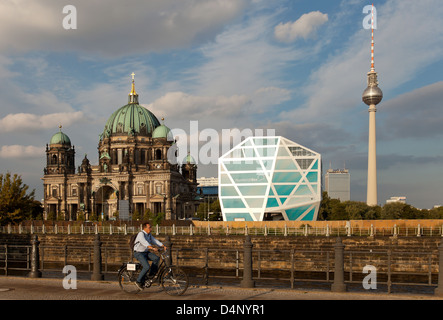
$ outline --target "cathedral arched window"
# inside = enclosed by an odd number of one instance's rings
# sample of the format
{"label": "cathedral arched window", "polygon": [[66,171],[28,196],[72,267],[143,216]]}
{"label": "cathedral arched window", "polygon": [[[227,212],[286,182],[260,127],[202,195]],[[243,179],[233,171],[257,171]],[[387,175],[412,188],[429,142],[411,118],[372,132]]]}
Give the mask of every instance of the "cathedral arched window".
{"label": "cathedral arched window", "polygon": [[162,153],[160,149],[157,149],[155,152],[155,160],[161,160],[162,158]]}

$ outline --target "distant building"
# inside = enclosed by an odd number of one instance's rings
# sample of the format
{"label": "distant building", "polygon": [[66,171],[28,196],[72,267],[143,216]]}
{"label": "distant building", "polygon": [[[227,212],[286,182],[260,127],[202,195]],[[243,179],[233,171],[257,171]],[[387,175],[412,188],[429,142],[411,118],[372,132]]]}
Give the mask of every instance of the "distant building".
{"label": "distant building", "polygon": [[389,198],[391,199],[386,200],[386,204],[391,203],[399,202],[402,203],[406,203],[406,197],[404,196],[395,196],[393,197]]}
{"label": "distant building", "polygon": [[207,202],[208,201],[212,203],[218,199],[218,178],[216,177],[211,177],[209,178],[203,177],[197,179],[198,186],[197,189],[197,193],[203,200]]}
{"label": "distant building", "polygon": [[208,178],[204,177],[200,177],[202,178],[197,178],[198,185],[201,186],[218,186],[218,178],[216,177],[210,177]]}
{"label": "distant building", "polygon": [[329,169],[325,176],[325,191],[327,191],[330,198],[334,199],[338,199],[341,201],[350,201],[350,172],[346,169],[341,170],[337,170]]}

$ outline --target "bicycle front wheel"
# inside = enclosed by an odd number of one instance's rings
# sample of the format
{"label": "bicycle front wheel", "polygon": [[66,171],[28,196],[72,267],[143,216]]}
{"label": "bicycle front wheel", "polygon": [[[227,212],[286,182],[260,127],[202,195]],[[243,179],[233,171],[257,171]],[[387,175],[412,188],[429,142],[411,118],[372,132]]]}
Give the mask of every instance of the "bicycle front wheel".
{"label": "bicycle front wheel", "polygon": [[187,290],[189,282],[188,281],[188,277],[186,273],[180,268],[176,266],[171,266],[166,268],[161,277],[161,284],[165,292],[170,295],[176,296],[181,295]]}
{"label": "bicycle front wheel", "polygon": [[140,271],[141,270],[135,271],[128,271],[125,266],[119,273],[118,276],[120,288],[125,292],[128,293],[137,293],[141,290],[137,287],[136,283],[136,280]]}

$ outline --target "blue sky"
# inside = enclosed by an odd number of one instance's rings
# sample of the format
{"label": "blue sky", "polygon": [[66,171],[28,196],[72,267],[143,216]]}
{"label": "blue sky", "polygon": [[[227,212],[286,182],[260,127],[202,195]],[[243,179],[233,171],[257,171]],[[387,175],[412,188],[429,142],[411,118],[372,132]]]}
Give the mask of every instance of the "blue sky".
{"label": "blue sky", "polygon": [[[372,3],[355,0],[331,1],[202,0],[98,1],[74,0],[67,3],[49,0],[0,0],[0,172],[18,173],[31,188],[35,188],[37,198],[42,199],[42,176],[45,163],[45,146],[61,124],[76,148],[76,166],[86,154],[93,164],[97,163],[98,138],[108,117],[127,101],[133,71],[140,103],[150,110],[170,128],[190,132],[190,121],[198,121],[199,130],[213,129],[220,133],[224,129],[273,129],[277,135],[282,135],[322,154],[323,169],[347,167],[351,174],[351,200],[366,201],[368,111],[361,99],[370,65],[370,31],[363,28],[363,7]],[[375,66],[385,98],[377,107],[378,201],[382,205],[390,196],[406,196],[408,203],[423,209],[442,204],[443,174],[442,120],[443,82],[443,8],[439,0],[388,0],[374,2],[377,12],[377,29],[375,33]],[[65,30],[62,23],[66,15],[61,11],[69,3],[77,8],[77,29]],[[199,176],[217,176],[217,164],[199,164]],[[219,146],[219,141],[202,140],[199,146]]]}

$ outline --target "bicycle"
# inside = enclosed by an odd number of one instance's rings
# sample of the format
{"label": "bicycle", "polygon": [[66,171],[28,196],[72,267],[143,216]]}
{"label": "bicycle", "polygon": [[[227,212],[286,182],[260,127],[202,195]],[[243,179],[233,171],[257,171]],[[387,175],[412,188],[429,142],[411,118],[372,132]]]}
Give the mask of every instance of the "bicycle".
{"label": "bicycle", "polygon": [[149,276],[147,274],[142,290],[136,284],[136,280],[143,267],[139,262],[134,263],[132,262],[127,262],[123,263],[118,272],[119,285],[122,290],[128,293],[137,293],[146,288],[149,288],[154,282],[158,282],[166,293],[173,296],[178,296],[184,294],[188,287],[189,283],[188,276],[180,267],[169,264],[169,253],[165,250],[160,253],[161,260],[156,274]]}

